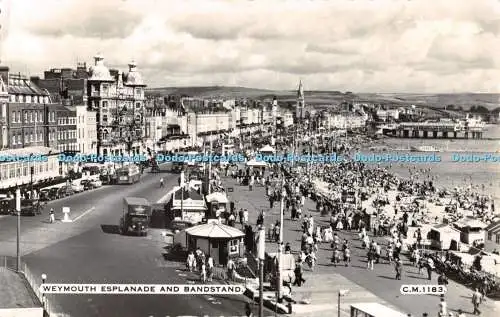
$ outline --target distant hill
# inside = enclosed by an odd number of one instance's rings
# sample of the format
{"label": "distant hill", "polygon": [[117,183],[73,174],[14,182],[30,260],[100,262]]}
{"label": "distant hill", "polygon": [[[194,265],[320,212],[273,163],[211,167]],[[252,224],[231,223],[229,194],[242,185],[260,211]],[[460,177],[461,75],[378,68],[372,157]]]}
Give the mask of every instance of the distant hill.
{"label": "distant hill", "polygon": [[[459,93],[455,94],[435,94],[375,93],[356,93],[335,91],[304,91],[307,104],[320,105],[336,104],[343,101],[365,102],[386,104],[391,103],[406,105],[417,105],[443,108],[448,105],[461,106],[465,111],[472,106],[483,106],[491,110],[500,106],[500,94]],[[293,90],[271,90],[241,87],[217,86],[208,86],[204,87],[175,87],[153,88],[147,89],[149,95],[153,94],[166,95],[170,94],[177,95],[184,95],[203,98],[216,97],[241,98],[245,97],[255,99],[270,99],[275,95],[281,102],[295,102],[297,93]]]}

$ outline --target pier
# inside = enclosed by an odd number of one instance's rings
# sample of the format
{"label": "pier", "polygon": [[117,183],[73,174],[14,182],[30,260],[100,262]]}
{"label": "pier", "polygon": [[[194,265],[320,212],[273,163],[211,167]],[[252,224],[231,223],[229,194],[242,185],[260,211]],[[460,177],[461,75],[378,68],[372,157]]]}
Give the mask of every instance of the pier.
{"label": "pier", "polygon": [[451,138],[458,139],[456,138],[465,139],[483,139],[484,125],[480,123],[460,122],[402,122],[404,123],[394,124],[382,128],[384,134],[395,137],[406,138],[439,138],[444,139]]}

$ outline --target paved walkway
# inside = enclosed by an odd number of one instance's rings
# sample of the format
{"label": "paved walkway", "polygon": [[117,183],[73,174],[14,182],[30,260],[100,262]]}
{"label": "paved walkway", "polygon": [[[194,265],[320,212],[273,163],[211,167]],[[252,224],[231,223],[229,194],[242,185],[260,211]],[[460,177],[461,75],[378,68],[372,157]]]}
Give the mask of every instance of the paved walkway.
{"label": "paved walkway", "polygon": [[0,308],[25,308],[40,307],[36,298],[24,279],[15,272],[6,268],[0,266]]}
{"label": "paved walkway", "polygon": [[[394,268],[387,264],[378,264],[373,271],[366,270],[366,251],[360,247],[361,243],[354,232],[343,232],[338,235],[350,241],[352,254],[352,267],[333,267],[330,262],[332,251],[329,245],[323,243],[318,253],[318,263],[313,272],[305,270],[305,278],[307,282],[301,287],[293,287],[293,293],[295,298],[309,297],[311,305],[295,305],[294,309],[298,316],[312,316],[314,311],[316,316],[330,316],[337,314],[336,295],[340,285],[355,295],[341,298],[347,302],[372,302],[389,303],[395,306],[399,311],[419,316],[426,311],[431,315],[438,311],[439,297],[428,295],[418,297],[409,295],[405,296],[400,294],[400,284],[437,284],[436,275],[431,282],[422,275],[418,275],[417,269],[406,262],[402,281],[396,281]],[[270,210],[264,187],[254,186],[254,191],[249,191],[248,186],[239,186],[232,178],[223,178],[223,182],[226,187],[233,187],[235,191],[227,193],[230,199],[236,202],[236,209],[245,208],[249,210],[249,221],[254,225],[261,210],[265,210],[265,225],[268,227],[279,219],[279,202]],[[461,309],[472,314],[471,297],[472,291],[461,285],[450,281],[446,298],[450,311]],[[284,216],[284,242],[290,242],[293,254],[300,250],[301,222],[297,221],[291,221],[289,213]],[[315,219],[315,224],[326,225],[330,217],[320,217],[315,210],[315,203],[307,199],[302,215],[312,214]],[[496,302],[489,300],[482,305],[483,316],[497,316],[500,308]],[[268,252],[277,252],[278,244],[269,242],[265,244]],[[341,310],[349,310],[348,304],[347,305]]]}

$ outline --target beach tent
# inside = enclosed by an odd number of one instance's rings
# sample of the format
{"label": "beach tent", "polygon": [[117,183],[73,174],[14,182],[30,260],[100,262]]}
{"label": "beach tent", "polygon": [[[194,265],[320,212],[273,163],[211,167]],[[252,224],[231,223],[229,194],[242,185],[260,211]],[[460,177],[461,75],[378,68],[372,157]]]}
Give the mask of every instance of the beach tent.
{"label": "beach tent", "polygon": [[266,167],[267,165],[266,163],[262,161],[258,161],[254,159],[253,159],[249,161],[247,161],[246,165],[252,167]]}
{"label": "beach tent", "polygon": [[265,146],[259,150],[259,152],[264,153],[275,153],[275,149],[271,146],[269,145],[267,145]]}

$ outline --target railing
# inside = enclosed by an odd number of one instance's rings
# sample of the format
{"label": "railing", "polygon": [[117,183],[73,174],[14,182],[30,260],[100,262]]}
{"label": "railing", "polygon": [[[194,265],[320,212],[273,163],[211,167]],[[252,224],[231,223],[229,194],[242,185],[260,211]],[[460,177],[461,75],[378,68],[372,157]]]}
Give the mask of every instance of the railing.
{"label": "railing", "polygon": [[[40,292],[40,286],[43,284],[42,277],[36,277],[30,270],[25,262],[21,261],[20,266],[20,273],[24,278],[33,292],[41,306],[43,307],[44,311],[44,317],[49,317],[54,315],[53,310],[53,305],[51,301],[50,295],[45,295]],[[16,258],[9,256],[0,256],[0,263],[3,267],[13,271],[17,270],[16,269]]]}

